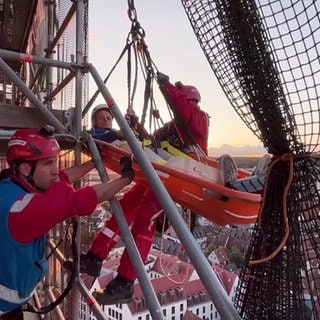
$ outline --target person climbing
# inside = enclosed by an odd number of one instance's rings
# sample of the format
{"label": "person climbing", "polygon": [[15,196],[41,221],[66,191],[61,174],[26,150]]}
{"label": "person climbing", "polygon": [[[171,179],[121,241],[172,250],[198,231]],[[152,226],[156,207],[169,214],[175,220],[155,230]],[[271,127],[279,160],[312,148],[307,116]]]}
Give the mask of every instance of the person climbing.
{"label": "person climbing", "polygon": [[78,166],[74,166],[58,171],[57,160],[60,150],[59,144],[52,134],[52,128],[46,126],[40,130],[34,129],[18,129],[9,140],[7,154],[7,161],[9,168],[2,171],[0,175],[0,269],[0,285],[1,289],[0,300],[0,319],[23,319],[22,306],[26,304],[33,294],[37,286],[45,275],[48,269],[48,262],[45,256],[45,234],[57,224],[71,217],[90,215],[95,209],[98,204],[115,196],[119,191],[133,180],[134,176],[130,158],[123,157],[120,162],[122,176],[109,182],[84,187],[74,190],[70,185],[81,178],[94,168],[94,163],[90,160]]}
{"label": "person climbing", "polygon": [[[199,108],[200,96],[199,90],[192,86],[185,86],[180,83],[174,85],[169,82],[169,77],[161,73],[157,73],[157,79],[161,90],[165,94],[165,98],[170,100],[170,106],[175,109],[174,114],[180,112],[181,116],[181,120],[174,120],[169,126],[173,125],[179,129],[176,135],[186,139],[185,143],[181,142],[181,149],[188,148],[189,153],[193,151],[188,147],[192,142],[184,132],[184,125],[181,124],[183,120],[194,136],[195,141],[204,154],[207,154],[208,127],[208,115]],[[131,232],[142,260],[145,261],[151,247],[157,221],[163,214],[163,210],[152,190],[136,183],[123,196],[119,201],[129,226],[131,226]],[[127,250],[125,250],[121,257],[120,264],[117,271],[117,275],[104,289],[94,291],[93,295],[99,304],[106,305],[120,303],[127,303],[132,300],[134,291],[133,284],[137,276],[128,256]],[[82,254],[80,260],[80,271],[95,277],[99,276],[103,261],[116,243],[120,236],[120,232],[114,217],[112,216],[105,224],[104,228],[97,233],[87,253]],[[163,135],[167,131],[167,127],[163,132],[154,132],[157,139],[168,138]],[[98,120],[96,111],[93,115],[93,124],[97,126]],[[110,114],[112,119],[112,113],[105,104],[105,112]],[[107,141],[106,135],[102,138]],[[98,138],[97,134],[94,138]]]}
{"label": "person climbing", "polygon": [[209,119],[208,114],[202,110],[199,105],[201,101],[201,95],[196,87],[189,85],[183,85],[180,81],[173,84],[169,82],[169,76],[162,73],[158,72],[157,77],[160,89],[173,112],[174,117],[173,120],[167,123],[161,128],[155,131],[153,135],[158,141],[167,140],[175,147],[188,154],[200,152],[203,156],[207,156],[208,152]]}

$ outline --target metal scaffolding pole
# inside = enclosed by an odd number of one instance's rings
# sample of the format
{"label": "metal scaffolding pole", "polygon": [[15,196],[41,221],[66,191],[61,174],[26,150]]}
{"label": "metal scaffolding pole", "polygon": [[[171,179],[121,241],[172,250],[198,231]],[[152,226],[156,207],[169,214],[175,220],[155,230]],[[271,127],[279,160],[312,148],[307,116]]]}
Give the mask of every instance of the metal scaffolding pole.
{"label": "metal scaffolding pole", "polygon": [[[53,50],[57,45],[71,20],[72,20],[74,13],[75,15],[76,7],[76,3],[73,3],[63,22],[60,27],[56,34],[50,43],[49,43],[47,52],[45,57],[47,57],[48,53],[53,51]],[[30,84],[29,87],[32,90],[35,84],[38,79],[40,74],[43,70],[43,64],[38,70]]]}
{"label": "metal scaffolding pole", "polygon": [[[124,136],[147,179],[151,187],[162,206],[180,240],[189,256],[192,263],[197,271],[202,282],[206,288],[222,319],[229,320],[233,319],[237,320],[241,319],[232,303],[207,260],[204,256],[199,247],[178,211],[175,205],[147,157],[137,140],[128,124],[103,81],[93,65],[89,64],[88,68],[100,91],[116,120],[124,135]],[[147,299],[150,309],[152,305]]]}
{"label": "metal scaffolding pole", "polygon": [[[53,29],[54,21],[54,6],[52,2],[48,1],[46,4],[48,9],[48,31],[47,35],[48,45],[50,46],[51,41],[53,37],[54,27]],[[44,298],[45,300],[45,305],[48,305],[50,300],[53,301],[54,294],[50,288],[50,285],[56,285],[56,277],[45,277],[45,287],[46,293]],[[50,66],[46,68],[46,85],[47,83],[46,92],[47,97],[51,93],[53,84],[53,73],[52,68],[54,68]],[[56,315],[58,319],[64,319],[62,312],[58,306],[56,311]],[[47,48],[47,58],[51,59],[53,58],[52,51]],[[47,102],[47,108],[52,109],[52,99]],[[45,320],[50,320],[51,316],[51,313],[47,313],[45,316]],[[48,246],[47,248],[47,254],[50,254]],[[41,97],[40,93],[38,97]]]}
{"label": "metal scaffolding pole", "polygon": [[[48,120],[48,122],[56,128],[58,132],[63,133],[67,132],[66,131],[66,130],[62,123],[48,110],[34,94],[25,84],[14,72],[5,62],[0,56],[0,68],[6,75],[21,91],[30,101]],[[0,55],[1,57],[1,52]]]}
{"label": "metal scaffolding pole", "polygon": [[57,60],[46,58],[45,58],[38,56],[15,52],[8,50],[0,49],[0,57],[6,60],[13,61],[19,61],[27,63],[33,63],[60,68],[66,69],[71,71],[75,71],[74,67],[78,67],[73,63],[65,62]]}
{"label": "metal scaffolding pole", "polygon": [[[124,243],[129,255],[132,264],[137,274],[138,280],[139,278],[139,283],[143,291],[149,307],[152,319],[157,320],[164,320],[161,307],[159,303],[155,292],[149,279],[142,260],[135,243],[124,215],[121,207],[117,199],[109,199],[112,209],[114,215],[121,233],[121,238]],[[101,156],[95,143],[90,135],[88,137],[88,145],[94,160],[100,176],[103,183],[109,180],[107,173],[102,161]]]}
{"label": "metal scaffolding pole", "polygon": [[102,311],[100,307],[96,301],[90,293],[84,282],[83,282],[81,278],[78,277],[76,280],[76,284],[80,292],[85,299],[90,308],[97,320],[107,320],[109,319],[106,314]]}
{"label": "metal scaffolding pole", "polygon": [[[83,76],[82,71],[79,67],[76,69],[75,86],[75,107],[73,133],[75,136],[79,137],[82,129],[82,106],[83,88],[82,84]],[[83,33],[84,21],[83,17],[84,13],[84,0],[77,0],[76,3],[76,62],[77,66],[83,65]],[[72,294],[70,298],[71,303],[70,314],[70,320],[79,320],[80,295],[80,291],[75,288],[72,289]],[[77,252],[80,253],[81,243],[81,226],[80,219],[78,216],[77,218],[79,227],[76,238]],[[75,151],[75,165],[81,165],[81,146],[77,144]],[[80,256],[79,254],[73,259],[77,259],[77,275],[79,278],[79,270]],[[80,180],[73,185],[77,189],[81,187]]]}

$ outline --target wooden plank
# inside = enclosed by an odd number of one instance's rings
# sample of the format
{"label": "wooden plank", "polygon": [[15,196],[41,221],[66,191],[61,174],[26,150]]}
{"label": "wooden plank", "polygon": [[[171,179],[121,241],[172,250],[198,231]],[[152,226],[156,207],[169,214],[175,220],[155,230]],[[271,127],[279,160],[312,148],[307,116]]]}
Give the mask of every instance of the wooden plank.
{"label": "wooden plank", "polygon": [[[44,115],[37,109],[33,107],[29,107],[21,106],[0,104],[0,128],[10,129],[27,128],[39,128],[48,123],[48,121]],[[65,116],[65,110],[59,110],[53,109],[52,112],[59,121],[60,121],[64,126],[67,120]]]}

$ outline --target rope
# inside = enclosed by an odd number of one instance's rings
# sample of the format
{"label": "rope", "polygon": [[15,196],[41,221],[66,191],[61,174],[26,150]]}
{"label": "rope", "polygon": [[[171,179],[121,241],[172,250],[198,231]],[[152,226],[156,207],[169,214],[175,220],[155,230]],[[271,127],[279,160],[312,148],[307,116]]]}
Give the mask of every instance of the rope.
{"label": "rope", "polygon": [[[132,38],[131,40],[133,45],[135,55],[136,63],[135,67],[136,73],[138,68],[137,64],[139,61],[140,69],[145,80],[144,99],[143,108],[140,123],[141,124],[140,128],[143,129],[145,125],[147,112],[150,104],[150,114],[149,127],[151,131],[152,123],[153,122],[155,128],[160,127],[158,119],[160,118],[159,112],[156,107],[155,102],[153,95],[153,80],[155,79],[158,69],[152,59],[150,53],[146,44],[145,39],[146,34],[144,29],[138,21],[137,12],[134,5],[134,1],[130,0],[132,1],[128,1],[128,16],[132,23],[130,34]],[[134,92],[131,95],[128,93],[128,109],[133,110],[133,100],[136,87],[137,83],[135,82]],[[128,74],[131,73],[130,67],[132,66],[128,62]],[[140,141],[143,135],[141,131],[138,132]],[[153,116],[155,111],[158,116],[156,119]],[[129,79],[131,77],[128,77],[128,84],[130,84]],[[128,85],[128,91],[130,90],[130,85]],[[137,77],[136,76],[134,81],[137,81]],[[163,125],[163,121],[161,120],[161,121]]]}
{"label": "rope", "polygon": [[271,260],[281,251],[286,244],[289,236],[289,228],[287,208],[287,197],[289,189],[292,183],[293,177],[294,168],[293,163],[294,165],[294,159],[299,158],[310,157],[310,155],[296,155],[291,153],[287,153],[277,158],[271,163],[270,167],[270,171],[266,179],[265,185],[263,193],[263,201],[259,211],[258,220],[258,225],[261,226],[261,213],[263,212],[265,205],[266,194],[268,187],[270,173],[277,163],[281,161],[289,162],[289,174],[288,179],[283,192],[282,211],[284,225],[285,231],[284,235],[280,243],[274,251],[268,256],[260,259],[248,261],[251,265],[269,262]]}
{"label": "rope", "polygon": [[[127,42],[119,56],[116,62],[106,77],[103,81],[104,84],[106,84],[110,77],[113,72],[121,60],[125,53],[129,48],[131,45],[127,38]],[[82,117],[84,117],[86,115],[90,108],[93,104],[100,92],[99,87],[90,99],[87,104],[84,108],[82,112]]]}
{"label": "rope", "polygon": [[47,76],[46,74],[47,68],[43,68],[40,73],[39,76],[37,86],[37,92],[39,93],[48,91],[47,90]]}
{"label": "rope", "polygon": [[[127,52],[127,69],[128,107],[127,112],[130,113],[133,111],[133,103],[136,92],[138,81],[138,64],[139,64],[146,83],[145,88],[143,110],[140,123],[142,128],[144,127],[149,101],[151,106],[150,119],[150,129],[151,127],[152,117],[155,106],[152,91],[153,86],[151,81],[154,79],[155,75],[158,70],[151,58],[150,53],[144,39],[146,34],[145,31],[139,22],[133,0],[128,0],[128,8],[127,13],[131,23],[131,27],[126,40],[126,44],[115,64],[103,82],[106,83],[126,52]],[[85,116],[93,104],[100,92],[99,87],[89,101],[83,110],[82,117]],[[134,75],[132,75],[132,58],[134,58],[134,69],[135,67]],[[141,140],[141,131],[139,134]],[[132,78],[134,79],[132,85]]]}
{"label": "rope", "polygon": [[[160,256],[159,261],[161,270],[166,278],[172,282],[178,285],[180,285],[186,282],[188,278],[190,267],[190,260],[188,257],[187,267],[186,271],[184,275],[184,278],[180,281],[175,280],[170,277],[170,276],[165,270],[162,263],[163,250],[164,242],[164,237],[162,236],[161,237],[160,252]],[[164,234],[164,231],[166,219],[166,215],[164,214],[163,213],[164,218],[163,220],[162,231],[162,235]],[[190,225],[191,217],[188,221],[188,224],[190,230]],[[179,274],[179,271],[176,272]]]}
{"label": "rope", "polygon": [[76,219],[73,219],[72,222],[73,229],[71,246],[71,250],[74,258],[73,261],[73,266],[71,274],[67,286],[58,298],[54,301],[48,305],[43,307],[39,308],[34,307],[33,305],[27,304],[24,306],[22,306],[22,310],[25,311],[33,313],[41,314],[45,314],[50,312],[51,311],[62,302],[64,298],[68,295],[72,288],[77,274],[77,261],[78,253],[76,241],[76,236],[77,232],[78,224]]}

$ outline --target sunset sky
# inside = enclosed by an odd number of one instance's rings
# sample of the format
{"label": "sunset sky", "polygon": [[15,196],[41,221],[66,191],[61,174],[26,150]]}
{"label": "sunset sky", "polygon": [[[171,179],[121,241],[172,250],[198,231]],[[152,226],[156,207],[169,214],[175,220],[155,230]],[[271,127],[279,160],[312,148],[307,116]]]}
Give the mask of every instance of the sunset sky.
{"label": "sunset sky", "polygon": [[[146,34],[145,41],[148,46],[152,60],[160,71],[169,75],[172,82],[181,81],[185,84],[195,85],[202,94],[201,108],[211,116],[209,147],[219,147],[223,144],[230,144],[238,147],[246,145],[258,146],[262,144],[243,123],[231,106],[224,95],[197,41],[180,0],[134,0],[138,19]],[[131,23],[127,15],[127,0],[96,0],[89,2],[89,60],[97,69],[100,75],[104,79],[116,62],[126,42],[127,36],[130,30]],[[126,55],[120,64],[112,74],[107,86],[120,109],[125,113],[127,106],[127,70],[126,65],[127,59]],[[137,115],[141,115],[143,100],[144,81],[141,75],[134,108]],[[160,95],[156,105],[165,121],[170,119],[165,105]],[[95,92],[96,86],[91,80],[90,85],[91,95]],[[100,95],[96,102],[100,104],[103,100]]]}

